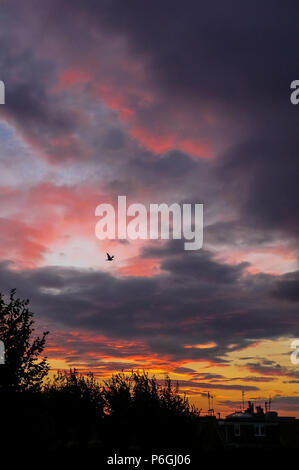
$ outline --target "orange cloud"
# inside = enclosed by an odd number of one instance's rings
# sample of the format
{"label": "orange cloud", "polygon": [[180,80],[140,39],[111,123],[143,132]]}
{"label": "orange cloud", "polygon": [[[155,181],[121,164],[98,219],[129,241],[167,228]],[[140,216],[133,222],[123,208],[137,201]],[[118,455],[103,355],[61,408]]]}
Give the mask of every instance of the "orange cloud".
{"label": "orange cloud", "polygon": [[125,266],[118,269],[118,273],[125,276],[133,276],[150,277],[158,275],[160,272],[160,260],[155,258],[153,259],[137,259]]}
{"label": "orange cloud", "polygon": [[196,349],[209,349],[217,347],[217,344],[215,342],[212,342],[208,343],[201,344],[189,345],[185,345],[184,348],[189,349],[195,348]]}

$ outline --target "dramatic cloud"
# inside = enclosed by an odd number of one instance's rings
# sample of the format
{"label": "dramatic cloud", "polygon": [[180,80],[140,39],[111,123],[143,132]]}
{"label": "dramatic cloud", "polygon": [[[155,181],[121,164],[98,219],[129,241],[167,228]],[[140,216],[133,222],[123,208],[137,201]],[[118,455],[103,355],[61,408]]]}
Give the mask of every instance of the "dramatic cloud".
{"label": "dramatic cloud", "polygon": [[[143,367],[163,373],[171,372],[191,395],[203,396],[205,383],[222,392],[222,404],[236,403],[224,394],[244,389],[268,393],[273,381],[281,408],[298,410],[294,389],[298,376],[285,363],[286,350],[280,350],[277,362],[268,362],[264,351],[254,354],[264,340],[298,336],[298,232],[298,109],[289,102],[290,82],[297,78],[298,7],[293,3],[232,2],[205,4],[192,0],[185,4],[177,0],[150,2],[111,0],[61,1],[13,0],[0,3],[0,71],[6,87],[6,104],[0,108],[0,285],[3,292],[17,286],[19,295],[30,298],[41,326],[48,325],[52,333],[47,353],[55,365],[78,366],[85,371],[91,368],[100,376],[115,370]],[[185,252],[181,241],[99,241],[94,237],[95,207],[102,202],[115,204],[118,195],[127,195],[129,203],[204,203],[204,248],[196,253]],[[114,263],[105,263],[105,252],[110,250],[115,256]],[[198,371],[198,362],[214,370]],[[246,357],[237,357],[246,348]]]}
{"label": "dramatic cloud", "polygon": [[[132,341],[139,340],[146,344],[152,353],[170,357],[176,361],[207,360],[213,362],[225,362],[227,353],[244,347],[258,339],[279,337],[297,333],[297,310],[291,302],[288,307],[284,306],[284,317],[281,316],[281,303],[271,294],[274,285],[280,278],[263,275],[251,276],[243,276],[243,266],[230,266],[214,261],[210,253],[202,251],[195,255],[187,256],[183,253],[174,251],[173,255],[168,254],[167,259],[161,263],[161,274],[151,278],[131,277],[120,278],[100,271],[58,267],[44,267],[32,270],[14,271],[9,270],[7,265],[2,265],[1,284],[7,289],[12,286],[17,286],[20,294],[31,297],[33,307],[43,319],[75,330],[90,331],[114,339]],[[267,367],[260,372],[264,375],[271,375],[272,368]],[[253,367],[252,372],[257,373],[257,369]]]}

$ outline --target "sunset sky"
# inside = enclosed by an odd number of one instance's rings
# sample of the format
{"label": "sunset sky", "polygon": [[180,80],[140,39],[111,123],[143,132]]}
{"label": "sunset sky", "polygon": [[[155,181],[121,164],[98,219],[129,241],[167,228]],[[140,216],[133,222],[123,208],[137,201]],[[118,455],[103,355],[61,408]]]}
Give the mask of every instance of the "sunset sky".
{"label": "sunset sky", "polygon": [[[299,365],[290,363],[291,340],[298,337],[299,273],[298,262],[299,236],[299,107],[290,103],[290,82],[299,78],[298,3],[291,1],[202,2],[198,1],[44,0],[0,0],[0,78],[6,86],[6,104],[0,106],[0,290],[6,293],[15,286],[18,295],[29,299],[39,330],[50,329],[46,353],[54,370],[76,367],[83,372],[93,371],[100,380],[119,370],[146,369],[160,378],[169,373],[197,406],[207,411],[207,391],[215,395],[215,410],[225,414],[240,407],[243,389],[247,400],[255,398],[262,404],[271,394],[274,408],[284,415],[299,415]],[[118,195],[126,195],[129,203],[204,203],[204,247],[199,251],[184,251],[183,240],[98,240],[95,235],[95,207],[102,202],[116,205]],[[115,261],[106,263],[106,250],[115,255]]]}

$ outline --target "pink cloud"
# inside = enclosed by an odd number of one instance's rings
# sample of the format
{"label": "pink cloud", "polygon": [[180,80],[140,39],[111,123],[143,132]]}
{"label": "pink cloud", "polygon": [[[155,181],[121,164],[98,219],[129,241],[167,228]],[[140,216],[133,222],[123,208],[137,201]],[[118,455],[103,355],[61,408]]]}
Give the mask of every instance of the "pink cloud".
{"label": "pink cloud", "polygon": [[60,92],[68,89],[76,85],[88,82],[89,80],[89,75],[86,70],[78,67],[73,67],[71,68],[67,68],[62,71],[59,76],[58,82],[54,88],[53,87],[53,92]]}

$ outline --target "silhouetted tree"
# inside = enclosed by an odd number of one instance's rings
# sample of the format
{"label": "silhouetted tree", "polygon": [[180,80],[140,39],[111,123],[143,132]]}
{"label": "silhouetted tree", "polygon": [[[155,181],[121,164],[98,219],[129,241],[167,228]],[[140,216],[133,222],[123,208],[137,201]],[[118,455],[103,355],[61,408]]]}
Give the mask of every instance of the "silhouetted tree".
{"label": "silhouetted tree", "polygon": [[[54,375],[45,385],[44,379],[49,369],[46,357],[42,357],[48,332],[44,332],[41,337],[34,335],[34,325],[33,314],[28,308],[29,301],[18,299],[12,289],[8,298],[0,293],[0,338],[5,344],[5,364],[0,366],[0,398],[5,405],[1,418],[1,424],[5,431],[5,446],[14,441],[18,448],[28,449],[33,441],[40,449],[56,451],[60,449],[79,448],[104,450],[120,449],[140,452],[158,449],[164,452],[168,449],[189,451],[194,439],[197,420],[196,414],[185,397],[180,394],[177,385],[173,385],[170,379],[162,382],[144,372],[121,373],[114,375],[101,386],[96,381],[92,374],[80,375],[76,369]],[[20,433],[16,437],[15,429]]]}
{"label": "silhouetted tree", "polygon": [[0,292],[0,338],[3,342],[5,346],[5,364],[0,366],[0,390],[5,391],[36,390],[40,389],[43,379],[47,375],[49,368],[46,357],[39,359],[44,349],[46,337],[49,332],[44,332],[41,338],[39,336],[32,338],[34,327],[33,313],[28,309],[29,300],[21,300],[15,297],[15,288],[10,293],[9,299],[6,301],[4,295]]}
{"label": "silhouetted tree", "polygon": [[155,377],[151,377],[145,372],[133,372],[129,375],[122,373],[114,375],[104,383],[103,392],[107,415],[107,431],[116,446],[126,447],[131,446],[145,449],[149,446],[166,449],[175,448],[187,448],[192,440],[196,423],[196,413],[189,403],[187,398],[179,394],[178,386],[173,384],[169,377],[163,382],[158,381]]}
{"label": "silhouetted tree", "polygon": [[76,446],[93,442],[99,444],[100,435],[104,413],[104,403],[101,388],[91,372],[85,376],[81,374],[75,369],[68,372],[58,372],[52,379],[47,382],[43,388],[43,394],[48,412],[48,420],[52,422],[53,435],[48,437],[54,441],[60,441],[63,445],[71,444]]}
{"label": "silhouetted tree", "polygon": [[195,411],[191,406],[187,398],[179,394],[178,384],[173,384],[171,380],[167,377],[165,381],[161,383],[154,377],[149,377],[149,374],[144,371],[142,373],[133,371],[130,375],[122,373],[116,374],[104,383],[103,393],[105,398],[107,413],[112,414],[123,412],[126,410],[131,412],[132,409],[138,409],[138,413],[147,409],[152,410],[157,407],[159,411],[164,410],[174,415],[187,416],[193,415]]}
{"label": "silhouetted tree", "polygon": [[78,370],[74,368],[68,372],[64,371],[65,372],[58,371],[58,373],[53,376],[53,378],[46,383],[43,388],[44,393],[48,396],[53,396],[64,395],[69,400],[79,401],[87,407],[87,406],[99,417],[103,415],[104,400],[102,394],[101,389],[93,374],[89,373],[85,376],[80,374]]}

